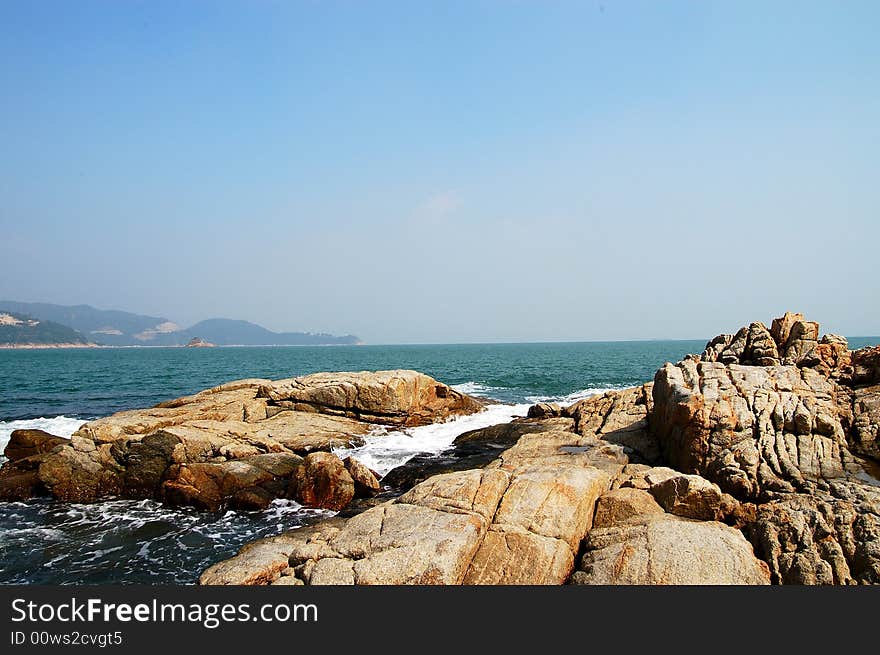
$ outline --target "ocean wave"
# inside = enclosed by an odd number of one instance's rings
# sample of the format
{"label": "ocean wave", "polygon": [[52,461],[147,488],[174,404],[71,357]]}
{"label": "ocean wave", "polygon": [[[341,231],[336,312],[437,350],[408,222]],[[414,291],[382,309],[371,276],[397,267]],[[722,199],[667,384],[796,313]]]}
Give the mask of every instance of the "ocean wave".
{"label": "ocean wave", "polygon": [[114,500],[91,504],[61,503],[45,499],[37,499],[24,503],[0,503],[0,583],[47,582],[63,584],[79,584],[105,581],[110,573],[115,583],[145,582],[172,583],[193,583],[199,572],[214,562],[230,556],[244,543],[300,527],[310,521],[334,514],[326,510],[308,509],[291,500],[277,499],[264,512],[235,512],[210,513],[188,508],[168,508],[153,500]]}
{"label": "ocean wave", "polygon": [[[86,422],[82,419],[68,417],[63,416],[7,421],[0,421],[0,454],[9,442],[11,432],[20,429],[38,429],[60,437],[68,438],[82,425]],[[1,455],[0,462],[4,459]]]}
{"label": "ocean wave", "polygon": [[439,453],[451,446],[456,437],[468,431],[510,421],[514,418],[525,416],[530,404],[494,404],[486,407],[483,411],[444,422],[400,430],[377,430],[366,436],[364,444],[355,448],[335,450],[336,454],[343,458],[350,455],[381,475],[404,463],[417,454],[426,452]]}
{"label": "ocean wave", "polygon": [[525,399],[531,403],[546,402],[550,402],[558,404],[563,407],[566,407],[587,398],[603,394],[610,391],[616,391],[625,388],[624,386],[611,386],[607,387],[591,387],[575,391],[565,395],[558,395],[554,396],[548,395],[534,395],[526,396]]}
{"label": "ocean wave", "polygon": [[473,381],[469,381],[460,384],[450,385],[450,387],[462,393],[474,396],[483,397],[491,397],[493,392],[504,391],[508,390],[504,387],[498,387],[487,385]]}

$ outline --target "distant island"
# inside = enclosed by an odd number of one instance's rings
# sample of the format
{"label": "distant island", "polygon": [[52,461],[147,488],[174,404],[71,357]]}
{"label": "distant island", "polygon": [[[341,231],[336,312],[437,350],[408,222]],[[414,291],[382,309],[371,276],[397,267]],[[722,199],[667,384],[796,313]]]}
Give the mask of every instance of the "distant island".
{"label": "distant island", "polygon": [[206,341],[198,337],[193,337],[186,345],[187,348],[199,348],[214,347],[217,345]]}
{"label": "distant island", "polygon": [[30,303],[14,301],[0,301],[0,316],[8,317],[0,321],[0,347],[9,347],[186,346],[196,343],[224,346],[264,345],[268,346],[297,345],[358,345],[362,343],[355,335],[336,336],[324,333],[292,332],[276,333],[249,321],[219,318],[204,320],[188,328],[184,328],[166,318],[136,314],[117,310],[100,310],[88,305],[65,306],[46,303]]}
{"label": "distant island", "polygon": [[0,348],[10,348],[14,347],[25,348],[72,347],[90,347],[96,345],[87,340],[81,333],[67,326],[47,320],[39,320],[27,315],[9,312],[0,312]]}

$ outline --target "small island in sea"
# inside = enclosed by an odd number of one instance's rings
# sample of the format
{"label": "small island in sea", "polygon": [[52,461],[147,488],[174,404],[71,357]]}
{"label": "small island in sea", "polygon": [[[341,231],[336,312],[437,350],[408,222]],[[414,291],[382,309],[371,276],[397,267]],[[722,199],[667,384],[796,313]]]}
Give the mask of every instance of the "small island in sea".
{"label": "small island in sea", "polygon": [[186,345],[187,348],[211,348],[216,347],[216,344],[209,342],[204,340],[199,337],[193,337]]}
{"label": "small island in sea", "polygon": [[0,312],[0,348],[76,348],[95,347],[96,344],[89,342],[84,335],[69,327],[52,321],[36,319],[28,315],[9,312]]}

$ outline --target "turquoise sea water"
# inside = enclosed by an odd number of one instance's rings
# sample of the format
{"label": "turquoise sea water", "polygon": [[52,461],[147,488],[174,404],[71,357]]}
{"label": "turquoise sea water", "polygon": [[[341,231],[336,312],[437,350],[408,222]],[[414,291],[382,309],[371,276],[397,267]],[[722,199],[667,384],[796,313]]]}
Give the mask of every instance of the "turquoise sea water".
{"label": "turquoise sea water", "polygon": [[[702,350],[706,341],[652,341],[636,342],[380,346],[102,349],[76,350],[0,350],[0,449],[15,428],[38,427],[66,437],[84,421],[122,410],[143,407],[229,381],[248,377],[285,378],[321,371],[366,370],[405,368],[417,369],[466,392],[503,402],[485,415],[391,435],[357,453],[373,465],[386,469],[419,451],[439,452],[460,432],[523,414],[528,405],[543,399],[567,402],[612,388],[621,388],[649,381],[662,364]],[[22,503],[0,503],[0,583],[192,583],[208,564],[232,555],[245,542],[294,527],[323,513],[304,509],[289,501],[277,501],[268,511],[249,513],[227,511],[214,514],[185,510],[168,510],[151,501],[117,501],[80,505],[37,499]],[[877,338],[853,338],[849,344],[854,348],[879,342]]]}

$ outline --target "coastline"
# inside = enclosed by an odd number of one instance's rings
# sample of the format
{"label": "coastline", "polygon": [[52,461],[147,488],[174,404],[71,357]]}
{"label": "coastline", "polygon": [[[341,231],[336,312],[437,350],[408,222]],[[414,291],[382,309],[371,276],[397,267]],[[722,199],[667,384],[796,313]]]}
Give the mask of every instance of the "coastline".
{"label": "coastline", "polygon": [[7,350],[26,350],[49,349],[75,349],[102,348],[107,347],[97,344],[90,343],[88,344],[64,343],[56,344],[37,344],[33,343],[19,344],[10,344],[0,344],[0,349]]}

